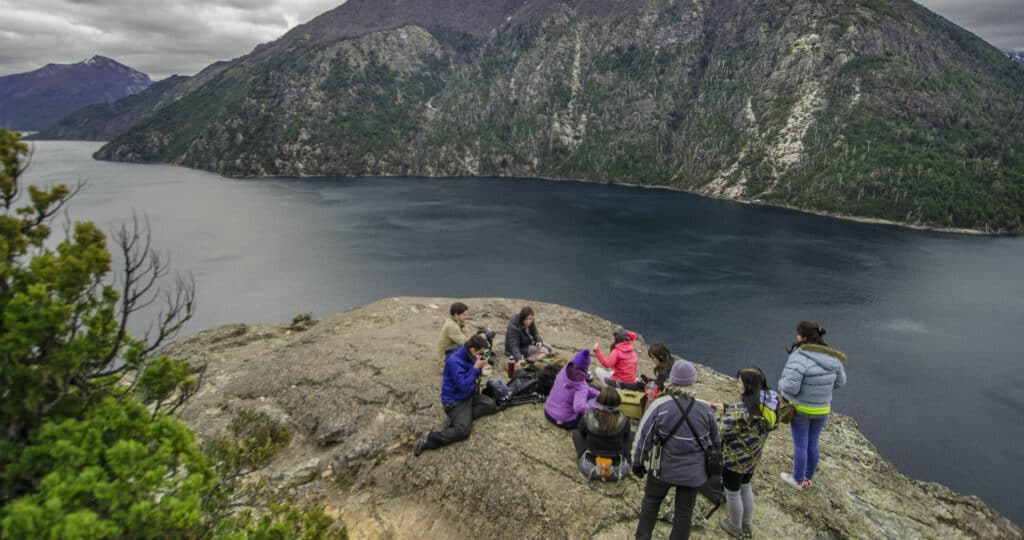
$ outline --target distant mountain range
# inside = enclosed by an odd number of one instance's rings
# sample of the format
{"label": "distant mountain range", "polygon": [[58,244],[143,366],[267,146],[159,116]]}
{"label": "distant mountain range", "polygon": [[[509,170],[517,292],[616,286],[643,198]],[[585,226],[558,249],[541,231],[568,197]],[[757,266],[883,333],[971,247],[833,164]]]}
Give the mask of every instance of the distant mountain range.
{"label": "distant mountain range", "polygon": [[73,64],[49,64],[34,71],[0,77],[0,127],[16,130],[33,131],[43,129],[68,114],[88,105],[99,103],[111,103],[148,88],[152,83],[149,76],[104,56],[94,56],[86,60]]}
{"label": "distant mountain range", "polygon": [[187,95],[214,76],[230,66],[232,62],[219,62],[209,66],[195,76],[186,76],[174,75],[153,84],[144,90],[112,103],[100,103],[87,106],[72,113],[27,138],[31,140],[85,140],[106,141],[124,132],[143,119]]}
{"label": "distant mountain range", "polygon": [[1024,65],[1024,50],[1012,50],[1008,49],[1003,51],[1012,59],[1023,65]]}

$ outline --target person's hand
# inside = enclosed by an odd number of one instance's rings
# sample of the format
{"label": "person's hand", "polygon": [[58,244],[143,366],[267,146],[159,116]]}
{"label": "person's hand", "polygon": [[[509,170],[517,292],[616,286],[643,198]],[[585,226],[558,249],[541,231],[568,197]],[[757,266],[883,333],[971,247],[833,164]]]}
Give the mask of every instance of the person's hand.
{"label": "person's hand", "polygon": [[708,402],[708,405],[712,408],[720,412],[724,411],[724,407],[722,403],[710,402]]}
{"label": "person's hand", "polygon": [[631,469],[633,474],[639,478],[643,478],[646,474],[646,470],[641,462],[637,464],[633,465]]}
{"label": "person's hand", "polygon": [[484,366],[488,364],[488,363],[487,359],[481,356],[477,356],[476,363],[475,361],[474,367],[477,369],[482,369]]}
{"label": "person's hand", "polygon": [[600,345],[600,341],[596,339],[593,345],[592,350],[596,351],[598,350]]}

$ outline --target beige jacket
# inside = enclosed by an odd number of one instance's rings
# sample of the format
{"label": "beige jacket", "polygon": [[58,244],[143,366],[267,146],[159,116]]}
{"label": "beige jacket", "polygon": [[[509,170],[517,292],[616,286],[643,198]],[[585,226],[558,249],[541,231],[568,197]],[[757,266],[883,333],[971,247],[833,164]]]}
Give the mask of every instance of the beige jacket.
{"label": "beige jacket", "polygon": [[446,355],[445,351],[453,347],[460,346],[466,342],[468,338],[463,332],[463,326],[449,316],[445,321],[441,331],[441,335],[438,347],[438,352],[440,364],[444,365]]}

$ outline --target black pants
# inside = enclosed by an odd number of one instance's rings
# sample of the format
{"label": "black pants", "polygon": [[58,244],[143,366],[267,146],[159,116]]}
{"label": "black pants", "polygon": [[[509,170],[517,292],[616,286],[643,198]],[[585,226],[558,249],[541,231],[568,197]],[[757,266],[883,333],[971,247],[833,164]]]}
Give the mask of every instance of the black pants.
{"label": "black pants", "polygon": [[741,485],[750,483],[753,475],[753,471],[749,473],[740,473],[732,471],[728,469],[723,469],[723,475],[722,473],[724,488],[730,491],[738,491],[741,489]]}
{"label": "black pants", "polygon": [[489,397],[476,393],[472,398],[462,401],[450,406],[445,407],[447,418],[444,429],[432,432],[428,435],[427,447],[433,449],[439,448],[460,440],[466,439],[470,434],[473,420],[482,416],[493,414],[497,411],[496,403]]}
{"label": "black pants", "polygon": [[[648,473],[644,495],[641,505],[640,515],[636,533],[636,540],[647,540],[651,539],[661,504],[672,486]],[[669,540],[685,540],[689,538],[693,511],[695,505],[698,487],[673,486],[676,488],[673,524]]]}

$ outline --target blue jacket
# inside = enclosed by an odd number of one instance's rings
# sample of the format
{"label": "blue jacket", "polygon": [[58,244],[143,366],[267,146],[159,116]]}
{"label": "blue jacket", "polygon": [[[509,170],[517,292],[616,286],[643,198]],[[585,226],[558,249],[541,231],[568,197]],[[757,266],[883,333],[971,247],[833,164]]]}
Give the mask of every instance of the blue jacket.
{"label": "blue jacket", "polygon": [[456,403],[472,398],[478,389],[477,378],[482,370],[474,367],[475,360],[469,353],[468,349],[463,345],[454,351],[446,358],[441,389],[441,401],[444,406]]}
{"label": "blue jacket", "polygon": [[829,407],[832,399],[833,390],[845,385],[847,379],[843,363],[846,359],[846,355],[839,351],[820,345],[803,345],[790,354],[779,382],[780,393],[789,401],[798,406],[817,408]]}

